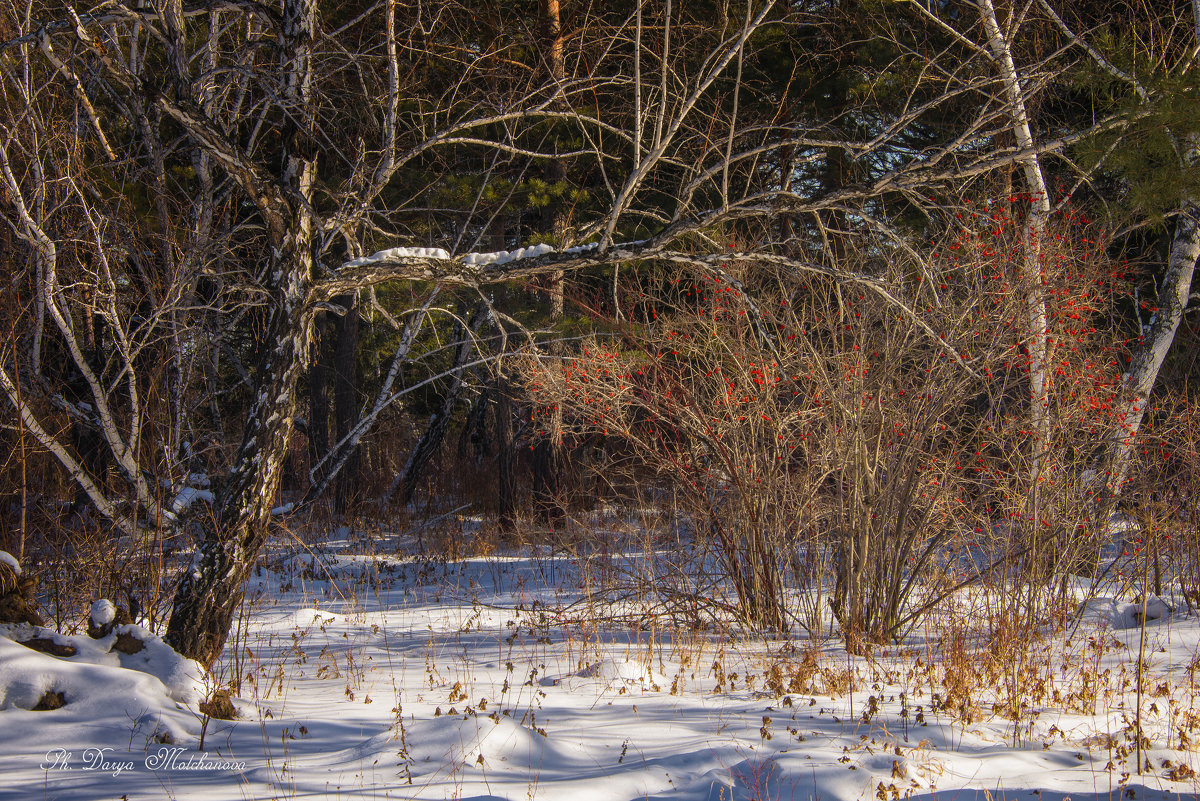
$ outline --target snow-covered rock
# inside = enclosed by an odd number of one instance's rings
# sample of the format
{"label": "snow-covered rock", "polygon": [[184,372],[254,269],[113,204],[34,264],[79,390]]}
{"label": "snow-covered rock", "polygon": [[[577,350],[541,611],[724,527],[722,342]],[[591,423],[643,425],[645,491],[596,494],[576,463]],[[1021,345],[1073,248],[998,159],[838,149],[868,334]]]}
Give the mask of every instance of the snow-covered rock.
{"label": "snow-covered rock", "polygon": [[[96,640],[81,636],[68,636],[26,626],[0,626],[0,710],[0,732],[21,731],[25,714],[39,715],[38,732],[49,743],[59,745],[107,728],[128,733],[131,725],[146,724],[145,737],[168,734],[175,739],[185,738],[195,722],[195,710],[206,695],[206,671],[198,663],[182,656],[139,625],[118,626],[107,637]],[[19,643],[33,638],[48,639],[75,651],[70,657],[52,656]],[[31,712],[48,693],[61,694],[65,706],[52,712]],[[120,638],[140,642],[141,649],[129,655],[114,648]],[[55,731],[60,742],[54,743]]]}

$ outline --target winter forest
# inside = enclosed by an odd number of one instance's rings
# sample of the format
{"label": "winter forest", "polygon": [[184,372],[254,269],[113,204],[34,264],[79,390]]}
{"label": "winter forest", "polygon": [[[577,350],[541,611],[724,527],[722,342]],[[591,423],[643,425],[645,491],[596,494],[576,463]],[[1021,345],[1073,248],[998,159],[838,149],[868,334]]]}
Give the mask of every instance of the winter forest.
{"label": "winter forest", "polygon": [[0,766],[0,799],[320,798],[755,801],[762,799],[1167,799],[1200,793],[1200,281],[1200,0],[4,0],[0,5]]}

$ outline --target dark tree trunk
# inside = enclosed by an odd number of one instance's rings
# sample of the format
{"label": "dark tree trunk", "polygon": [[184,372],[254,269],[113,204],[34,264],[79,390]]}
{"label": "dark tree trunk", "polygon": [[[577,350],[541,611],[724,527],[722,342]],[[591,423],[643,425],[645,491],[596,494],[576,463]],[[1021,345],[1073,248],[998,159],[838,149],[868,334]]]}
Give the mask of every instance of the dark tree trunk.
{"label": "dark tree trunk", "polygon": [[486,305],[480,304],[473,311],[465,328],[460,325],[455,328],[458,344],[455,351],[454,363],[450,373],[450,383],[438,412],[433,415],[425,432],[415,446],[401,475],[396,478],[389,494],[393,496],[399,491],[398,501],[405,505],[411,502],[417,486],[433,457],[439,450],[460,396],[463,384],[462,378],[466,363],[475,347],[475,337],[487,311]]}
{"label": "dark tree trunk", "polygon": [[491,401],[491,391],[485,387],[476,397],[472,404],[461,432],[457,448],[457,453],[460,459],[466,458],[468,446],[472,449],[473,459],[477,465],[481,463],[484,455],[490,450],[487,428],[486,413]]}
{"label": "dark tree trunk", "polygon": [[181,654],[210,668],[220,656],[242,598],[242,586],[254,562],[238,558],[236,551],[238,543],[252,537],[248,528],[227,538],[221,537],[206,527],[205,537],[195,561],[176,592],[165,638],[166,642]]}
{"label": "dark tree trunk", "polygon": [[165,640],[180,653],[210,667],[220,655],[242,597],[242,585],[251,572],[269,531],[272,506],[278,489],[293,428],[295,390],[305,364],[312,335],[311,316],[303,312],[303,291],[304,282],[296,273],[308,276],[308,259],[301,257],[293,269],[294,277],[276,313],[272,329],[276,345],[263,367],[260,387],[253,404],[231,475],[219,490],[215,519],[205,525],[203,539],[193,565],[186,571],[177,589]]}
{"label": "dark tree trunk", "polygon": [[516,518],[515,450],[513,440],[512,407],[506,379],[502,374],[496,381],[494,413],[497,444],[497,477],[498,481],[497,498],[498,525],[501,532],[507,535],[514,530]]}
{"label": "dark tree trunk", "polygon": [[281,133],[284,150],[279,184],[285,191],[269,191],[264,185],[258,199],[272,251],[271,309],[266,352],[259,364],[258,387],[230,473],[218,487],[214,517],[207,525],[193,565],[185,572],[176,591],[165,640],[180,653],[211,668],[222,651],[242,597],[243,586],[270,531],[271,514],[293,432],[297,385],[307,365],[313,337],[313,316],[307,305],[313,280],[313,237],[312,197],[316,171],[315,158],[307,154],[313,133],[312,76],[312,49],[316,31],[316,6],[313,0],[283,0],[280,58],[286,79],[281,96],[288,122]]}
{"label": "dark tree trunk", "polygon": [[562,497],[563,489],[562,475],[563,471],[563,460],[561,444],[554,441],[548,431],[548,438],[540,439],[535,446],[533,454],[532,474],[533,484],[532,488],[534,508],[539,519],[553,528],[560,526],[566,515]]}
{"label": "dark tree trunk", "polygon": [[323,344],[328,338],[330,327],[327,312],[318,312],[313,326],[317,338],[313,345],[316,355],[310,368],[308,377],[309,405],[308,435],[310,460],[314,465],[327,454],[329,447],[329,387],[331,368],[331,357]]}
{"label": "dark tree trunk", "polygon": [[[561,440],[562,418],[561,407],[556,407],[546,419],[546,433],[535,445],[532,462],[532,490],[534,510],[539,519],[552,527],[560,526],[566,515],[562,500],[562,473],[564,460]],[[565,60],[559,0],[540,0],[543,58],[551,79],[561,82],[565,79]],[[553,360],[561,360],[563,352],[559,328],[564,318],[564,274],[560,271],[550,275],[548,284],[552,338],[548,349]],[[543,227],[560,247],[566,234],[567,218],[562,202],[552,202],[544,208]],[[566,165],[563,159],[555,158],[546,164],[546,180],[553,188],[566,181]]]}
{"label": "dark tree trunk", "polygon": [[[359,335],[359,319],[356,296],[348,295],[335,298],[334,302],[346,309],[346,313],[339,318],[336,325],[336,345],[334,351],[334,398],[335,434],[338,442],[349,435],[359,421],[357,366]],[[334,504],[335,512],[343,516],[350,510],[357,496],[361,460],[359,448],[354,448],[347,458],[336,479]]]}

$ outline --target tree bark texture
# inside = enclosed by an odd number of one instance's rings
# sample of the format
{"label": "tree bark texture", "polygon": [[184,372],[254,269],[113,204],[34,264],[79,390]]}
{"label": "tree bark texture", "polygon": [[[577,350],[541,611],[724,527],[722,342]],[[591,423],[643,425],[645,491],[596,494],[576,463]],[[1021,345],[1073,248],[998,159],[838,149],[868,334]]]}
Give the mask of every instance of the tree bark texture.
{"label": "tree bark texture", "polygon": [[259,369],[260,381],[231,472],[218,491],[215,518],[204,526],[203,539],[191,567],[185,572],[176,591],[165,640],[180,653],[211,667],[221,655],[242,597],[242,588],[270,532],[271,515],[293,432],[297,385],[308,364],[313,334],[313,315],[308,296],[314,277],[312,196],[316,173],[316,159],[308,154],[313,122],[311,62],[316,20],[315,0],[284,0],[280,58],[283,77],[283,103],[291,115],[283,137],[285,145],[280,184],[284,192],[260,198],[274,250],[272,303],[267,342],[272,344]]}
{"label": "tree bark texture", "polygon": [[[532,461],[532,493],[535,514],[551,527],[560,526],[566,515],[562,497],[564,460],[562,437],[562,409],[557,406],[546,419],[547,431],[535,444]],[[564,48],[559,0],[541,0],[540,5],[543,28],[543,52],[551,80],[558,86],[565,78]],[[550,304],[551,340],[549,344],[550,358],[560,362],[564,351],[559,328],[564,318],[564,272],[556,271],[549,276],[547,284]],[[543,225],[555,242],[562,242],[566,232],[567,216],[561,200],[556,202],[552,199],[545,209]],[[546,164],[546,178],[551,187],[561,186],[568,176],[564,159],[554,158]]]}
{"label": "tree bark texture", "polygon": [[1126,397],[1118,415],[1117,428],[1110,443],[1109,474],[1107,484],[1111,495],[1119,495],[1128,475],[1133,448],[1153,389],[1187,308],[1195,268],[1200,255],[1200,206],[1190,200],[1182,205],[1169,252],[1167,266],[1159,282],[1157,308],[1134,353],[1128,370],[1123,377]]}

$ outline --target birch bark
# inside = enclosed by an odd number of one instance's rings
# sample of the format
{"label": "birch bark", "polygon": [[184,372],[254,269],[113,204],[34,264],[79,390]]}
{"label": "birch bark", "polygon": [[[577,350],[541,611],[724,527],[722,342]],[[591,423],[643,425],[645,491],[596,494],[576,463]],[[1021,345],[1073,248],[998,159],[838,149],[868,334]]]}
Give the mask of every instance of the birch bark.
{"label": "birch bark", "polygon": [[1045,178],[1028,116],[1024,90],[1012,55],[1011,43],[1000,26],[992,0],[979,0],[978,4],[987,40],[987,47],[999,69],[1013,132],[1020,151],[1029,154],[1017,158],[1031,199],[1022,232],[1023,250],[1023,273],[1025,298],[1026,344],[1028,352],[1030,426],[1033,436],[1030,472],[1034,488],[1045,469],[1044,461],[1050,447],[1050,430],[1047,368],[1047,315],[1045,295],[1042,286],[1041,247],[1051,209]]}
{"label": "birch bark", "polygon": [[[1110,496],[1119,496],[1127,478],[1134,446],[1143,421],[1149,398],[1186,311],[1196,264],[1200,256],[1200,198],[1187,194],[1181,201],[1166,267],[1159,283],[1157,309],[1148,328],[1144,331],[1123,379],[1125,393],[1117,418],[1118,427],[1109,442],[1108,489]],[[1188,131],[1177,145],[1185,168],[1194,168],[1200,161],[1200,132]],[[1200,0],[1193,0],[1196,63],[1200,66]]]}
{"label": "birch bark", "polygon": [[308,292],[313,280],[313,188],[316,171],[316,158],[310,155],[313,119],[312,96],[312,53],[316,15],[315,0],[285,0],[280,42],[282,102],[292,121],[286,136],[281,182],[283,193],[274,203],[267,230],[275,252],[272,276],[273,308],[269,330],[273,347],[262,366],[262,380],[249,415],[231,473],[218,495],[216,519],[205,527],[203,539],[190,569],[186,571],[177,589],[165,639],[179,652],[210,667],[220,655],[242,596],[242,588],[268,535],[271,514],[292,435],[298,382],[307,364],[313,335],[313,312],[308,306]]}

